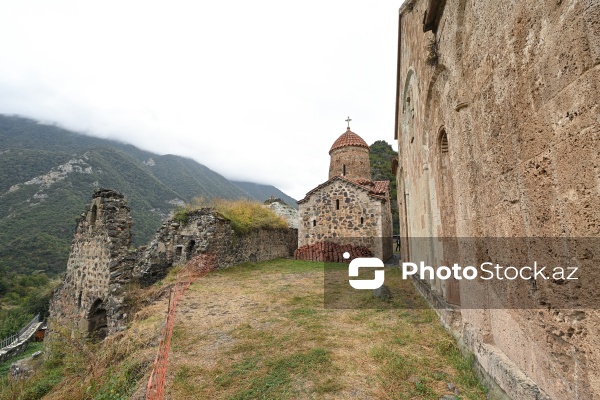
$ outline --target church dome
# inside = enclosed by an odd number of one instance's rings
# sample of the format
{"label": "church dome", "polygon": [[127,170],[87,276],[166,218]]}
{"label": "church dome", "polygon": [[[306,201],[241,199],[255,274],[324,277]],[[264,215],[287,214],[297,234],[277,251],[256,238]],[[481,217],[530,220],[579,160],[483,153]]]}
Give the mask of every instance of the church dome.
{"label": "church dome", "polygon": [[364,147],[370,151],[368,144],[358,135],[350,130],[349,126],[346,132],[341,135],[333,144],[329,152],[330,155],[334,150],[339,148],[352,146],[355,147]]}

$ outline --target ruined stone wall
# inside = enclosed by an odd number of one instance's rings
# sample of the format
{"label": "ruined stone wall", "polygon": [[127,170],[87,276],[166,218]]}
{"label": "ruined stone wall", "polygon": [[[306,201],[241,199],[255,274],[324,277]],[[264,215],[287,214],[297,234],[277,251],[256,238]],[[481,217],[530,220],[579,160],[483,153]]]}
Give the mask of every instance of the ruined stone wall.
{"label": "ruined stone wall", "polygon": [[294,229],[298,229],[298,210],[285,203],[282,199],[275,199],[271,200],[265,200],[265,206],[272,210],[275,213],[285,219],[289,227]]}
{"label": "ruined stone wall", "polygon": [[336,149],[331,152],[329,175],[329,179],[330,179],[336,176],[342,176],[352,180],[371,180],[371,175],[369,153],[369,149],[362,147],[348,146]]}
{"label": "ruined stone wall", "polygon": [[[435,32],[423,32],[423,16],[430,2],[408,0],[401,8],[400,23],[398,100],[399,188],[404,188],[405,196],[398,196],[403,234],[409,237],[457,236],[464,237],[600,236],[600,107],[600,2],[592,0],[493,1],[483,2],[466,1],[446,2]],[[476,355],[480,364],[511,398],[591,399],[600,397],[600,342],[598,313],[594,310],[578,311],[554,309],[550,306],[544,310],[460,310],[460,320],[453,328]],[[404,259],[434,261],[459,257],[450,250],[435,251],[425,240],[407,241],[402,250]],[[433,281],[424,282],[432,292],[448,300],[454,296],[445,283]]]}
{"label": "ruined stone wall", "polygon": [[124,196],[116,191],[101,189],[94,191],[92,202],[79,219],[68,262],[65,280],[53,297],[50,308],[50,332],[65,328],[74,333],[98,339],[126,328],[128,315],[127,292],[130,284],[151,284],[164,277],[172,266],[185,264],[194,256],[207,253],[215,255],[217,269],[248,261],[263,261],[281,257],[291,257],[297,247],[298,238],[296,229],[257,229],[243,235],[236,234],[232,228],[230,222],[211,209],[202,209],[189,214],[186,221],[171,220],[164,222],[150,244],[137,250],[130,250],[132,222]]}
{"label": "ruined stone wall", "polygon": [[298,238],[296,229],[257,229],[243,235],[236,234],[229,221],[211,209],[202,209],[188,214],[187,222],[170,220],[164,223],[148,247],[140,253],[138,263],[134,270],[134,276],[145,284],[150,284],[164,277],[171,266],[184,264],[196,255],[208,253],[216,255],[217,268],[222,268],[244,262],[255,262],[268,260],[281,257],[291,257],[297,246]]}
{"label": "ruined stone wall", "polygon": [[351,183],[338,178],[311,194],[307,201],[300,204],[299,217],[299,247],[325,241],[341,244],[351,244],[358,247],[366,247],[372,250],[375,256],[385,260],[391,255],[391,220],[386,221],[389,226],[385,243],[389,249],[384,249],[384,241],[381,235],[386,233],[386,229],[381,226],[386,223],[385,210],[390,214],[388,202],[369,196],[367,191],[359,188]]}
{"label": "ruined stone wall", "polygon": [[54,324],[69,327],[83,334],[93,334],[101,338],[124,327],[125,312],[122,307],[123,297],[123,285],[130,281],[129,269],[136,256],[129,253],[131,242],[131,221],[130,211],[122,194],[109,190],[95,190],[92,202],[78,220],[69,258],[65,280],[53,297],[50,309],[50,319]]}

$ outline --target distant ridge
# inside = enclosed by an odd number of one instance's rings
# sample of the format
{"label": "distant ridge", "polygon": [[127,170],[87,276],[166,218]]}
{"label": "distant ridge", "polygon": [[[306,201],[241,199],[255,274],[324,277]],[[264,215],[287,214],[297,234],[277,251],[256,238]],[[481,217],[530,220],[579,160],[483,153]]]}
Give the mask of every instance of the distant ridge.
{"label": "distant ridge", "polygon": [[[24,273],[40,270],[53,274],[64,272],[76,220],[89,202],[94,188],[103,187],[118,190],[128,198],[134,221],[133,229],[135,246],[148,242],[162,221],[176,205],[191,201],[195,197],[249,198],[263,201],[264,196],[257,190],[246,190],[194,160],[174,155],[158,155],[121,142],[87,136],[52,125],[41,124],[33,120],[15,116],[0,115],[0,270]],[[292,199],[279,190],[268,185],[256,185],[271,195]]]}
{"label": "distant ridge", "polygon": [[237,181],[230,181],[244,191],[252,198],[256,199],[263,202],[268,199],[272,196],[276,198],[280,198],[286,203],[290,206],[297,209],[298,207],[295,199],[289,196],[277,188],[271,185],[260,184],[251,182]]}

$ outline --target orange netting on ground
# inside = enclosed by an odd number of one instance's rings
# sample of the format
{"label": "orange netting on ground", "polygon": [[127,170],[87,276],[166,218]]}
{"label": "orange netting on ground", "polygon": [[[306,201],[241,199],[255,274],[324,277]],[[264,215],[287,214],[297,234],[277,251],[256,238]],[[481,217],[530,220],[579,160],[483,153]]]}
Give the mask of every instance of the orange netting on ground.
{"label": "orange netting on ground", "polygon": [[178,302],[182,299],[191,283],[199,278],[204,276],[216,268],[216,256],[212,254],[203,254],[191,259],[177,274],[176,282],[171,289],[169,301],[169,306],[165,326],[162,333],[162,337],[159,343],[159,349],[156,356],[151,374],[148,382],[146,396],[146,400],[162,400],[164,395],[165,383],[167,370],[168,356],[171,346],[171,342],[175,320],[176,309]]}

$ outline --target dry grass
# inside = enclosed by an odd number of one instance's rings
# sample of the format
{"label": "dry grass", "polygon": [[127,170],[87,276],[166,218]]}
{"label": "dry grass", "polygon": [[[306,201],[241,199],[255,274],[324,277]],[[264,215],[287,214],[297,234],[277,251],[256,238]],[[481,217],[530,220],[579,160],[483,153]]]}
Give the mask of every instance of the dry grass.
{"label": "dry grass", "polygon": [[23,400],[48,399],[82,400],[86,399],[107,400],[131,398],[143,398],[148,377],[156,352],[158,340],[164,322],[167,305],[168,288],[153,287],[148,289],[132,289],[140,298],[130,297],[131,301],[137,301],[142,309],[137,312],[129,329],[109,337],[100,343],[93,343],[85,340],[70,327],[62,326],[52,326],[53,333],[44,344],[44,350],[48,356],[43,358],[38,370],[30,379],[26,380],[0,382],[0,400],[17,399]]}
{"label": "dry grass", "polygon": [[263,228],[270,229],[284,229],[288,227],[287,222],[280,216],[259,202],[241,199],[240,200],[214,199],[209,200],[202,198],[196,198],[189,204],[184,207],[179,208],[175,211],[174,218],[180,222],[186,223],[188,218],[188,214],[196,210],[203,208],[213,208],[223,216],[231,221],[231,227],[239,234],[244,234],[249,232],[250,230]]}
{"label": "dry grass", "polygon": [[[327,309],[323,307],[324,267],[319,263],[289,260],[275,260],[270,262],[245,264],[211,273],[190,286],[184,299],[179,303],[167,376],[167,399],[437,399],[450,392],[446,383],[450,382],[459,388],[459,399],[482,399],[486,396],[470,368],[471,362],[460,355],[452,339],[442,328],[434,312],[428,309],[397,308],[387,309]],[[144,399],[145,390],[167,309],[167,296],[170,282],[144,289],[136,289],[140,308],[128,330],[110,337],[98,345],[72,339],[67,330],[49,345],[53,353],[38,374],[31,379],[0,388],[0,399],[79,399]],[[397,289],[405,293],[393,292],[396,307],[414,303],[420,299],[410,285]],[[364,298],[365,305],[389,307],[391,303],[373,303],[372,299]],[[326,264],[329,269],[345,271],[346,265]],[[390,274],[390,286],[396,286],[394,275]]]}
{"label": "dry grass", "polygon": [[[214,273],[191,286],[179,307],[167,382],[170,399],[216,398],[221,399],[275,399],[288,398],[307,399],[437,399],[446,394],[455,394],[448,390],[447,381],[456,385],[462,398],[483,399],[485,394],[470,370],[470,362],[461,356],[451,338],[442,328],[434,312],[428,309],[324,309],[323,304],[323,264],[288,260],[277,260],[265,263],[241,265]],[[407,286],[409,299],[419,299],[411,287]]]}

